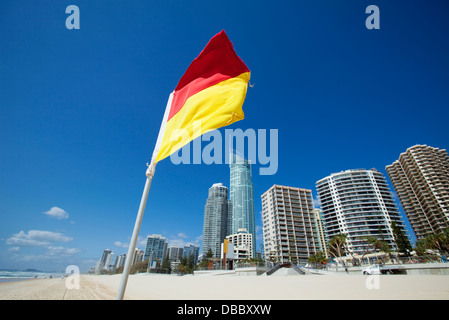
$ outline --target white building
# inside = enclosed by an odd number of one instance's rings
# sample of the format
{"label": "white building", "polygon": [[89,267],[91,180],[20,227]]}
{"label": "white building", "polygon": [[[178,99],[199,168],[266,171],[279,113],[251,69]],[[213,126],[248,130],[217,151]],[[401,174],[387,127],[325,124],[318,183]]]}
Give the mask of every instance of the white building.
{"label": "white building", "polygon": [[395,220],[398,226],[404,228],[403,222],[400,217],[391,192],[383,175],[375,169],[368,170],[362,169],[357,169],[334,173],[320,180],[316,184],[323,212],[323,219],[327,234],[330,239],[337,234],[342,233],[347,235],[348,250],[355,254],[363,254],[367,243],[365,238],[369,236],[384,240],[389,244],[390,248],[395,249],[394,237],[391,222]]}
{"label": "white building", "polygon": [[234,250],[234,260],[241,260],[250,259],[254,256],[254,252],[252,234],[248,232],[245,228],[240,228],[237,233],[227,236],[228,241],[233,244]]}
{"label": "white building", "polygon": [[262,200],[262,208],[264,251],[266,261],[279,262],[291,262],[301,264],[306,264],[309,256],[313,255],[320,251],[320,242],[316,223],[311,190],[286,186],[274,185],[261,196]]}

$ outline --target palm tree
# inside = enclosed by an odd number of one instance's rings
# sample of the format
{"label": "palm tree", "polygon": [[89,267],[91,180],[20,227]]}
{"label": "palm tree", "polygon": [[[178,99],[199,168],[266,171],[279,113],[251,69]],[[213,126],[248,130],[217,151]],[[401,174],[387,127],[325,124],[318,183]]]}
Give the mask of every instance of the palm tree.
{"label": "palm tree", "polygon": [[368,236],[364,238],[366,244],[364,247],[364,251],[360,259],[360,264],[362,264],[364,258],[367,254],[378,251],[381,252],[388,253],[391,251],[389,246],[388,243],[383,240],[373,236]]}
{"label": "palm tree", "polygon": [[449,252],[449,228],[442,233],[434,234],[428,234],[425,238],[420,241],[422,245],[425,249],[436,250],[440,252],[440,253],[444,253],[448,254]]}
{"label": "palm tree", "polygon": [[331,238],[328,243],[329,249],[329,253],[335,257],[335,258],[339,257],[342,264],[345,265],[343,261],[342,257],[345,253],[347,246],[347,242],[346,244],[347,239],[347,235],[342,233],[340,233]]}

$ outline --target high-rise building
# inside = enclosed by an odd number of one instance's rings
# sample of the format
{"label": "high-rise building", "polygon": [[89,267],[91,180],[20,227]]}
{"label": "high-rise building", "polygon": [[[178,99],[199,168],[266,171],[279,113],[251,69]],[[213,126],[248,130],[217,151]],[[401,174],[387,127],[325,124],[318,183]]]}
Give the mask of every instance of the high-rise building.
{"label": "high-rise building", "polygon": [[183,248],[174,246],[170,246],[172,247],[168,247],[167,255],[169,260],[181,260],[181,259],[183,255]]}
{"label": "high-rise building", "polygon": [[309,256],[313,255],[320,251],[320,243],[316,223],[311,190],[299,188],[278,185],[274,185],[261,196],[262,204],[263,233],[265,258],[267,261],[282,262],[292,262],[300,264],[306,264]]}
{"label": "high-rise building", "polygon": [[166,256],[168,243],[166,238],[158,234],[154,234],[152,235],[148,235],[147,237],[147,241],[144,256],[144,261],[149,259],[154,260],[158,260],[162,262]]}
{"label": "high-rise building", "polygon": [[117,255],[115,263],[115,268],[118,268],[124,266],[126,258],[126,254],[120,254],[122,255]]}
{"label": "high-rise building", "polygon": [[446,149],[440,149],[424,145],[416,145],[407,149],[404,153],[400,154],[399,159],[395,161],[390,165],[386,166],[386,169],[413,230],[418,240],[432,233],[441,233],[444,229],[449,228],[449,157]]}
{"label": "high-rise building", "polygon": [[314,209],[316,225],[315,226],[317,230],[320,242],[320,251],[326,256],[324,257],[328,257],[327,243],[328,241],[327,235],[324,224],[323,219],[323,214],[322,210],[317,208],[318,209]]}
{"label": "high-rise building", "polygon": [[394,222],[405,231],[404,225],[401,219],[392,194],[383,175],[375,169],[368,170],[362,169],[357,169],[334,173],[320,180],[316,184],[323,214],[323,219],[329,239],[338,234],[342,233],[347,235],[348,250],[355,254],[363,254],[367,245],[366,237],[371,236],[386,241],[392,249],[396,248],[391,223]]}
{"label": "high-rise building", "polygon": [[206,202],[204,214],[203,241],[202,252],[204,256],[208,253],[209,249],[211,249],[214,257],[219,259],[221,252],[220,246],[223,241],[230,230],[232,206],[230,201],[228,198],[228,188],[221,183],[215,183],[209,190],[208,197]]}
{"label": "high-rise building", "polygon": [[144,257],[145,253],[144,250],[143,250],[136,248],[135,249],[134,254],[132,258],[132,265],[134,266],[136,263],[144,261]]}
{"label": "high-rise building", "polygon": [[107,261],[109,256],[112,252],[113,251],[109,249],[105,249],[100,260],[100,262],[101,268],[105,267],[107,265]]}
{"label": "high-rise building", "polygon": [[227,236],[228,241],[234,245],[234,259],[239,260],[251,259],[254,255],[253,250],[254,252],[253,245],[252,234],[248,233],[246,229],[238,229],[238,233],[232,234]]}
{"label": "high-rise building", "polygon": [[191,245],[187,245],[189,246],[184,246],[183,253],[183,257],[190,258],[188,257],[193,256],[194,264],[196,264],[198,260],[199,254],[199,246]]}
{"label": "high-rise building", "polygon": [[253,186],[251,178],[251,165],[250,161],[242,158],[232,153],[230,164],[230,198],[232,205],[232,223],[230,233],[237,234],[239,229],[246,229],[252,236],[253,246],[253,257],[255,257],[256,245],[255,222],[254,197]]}

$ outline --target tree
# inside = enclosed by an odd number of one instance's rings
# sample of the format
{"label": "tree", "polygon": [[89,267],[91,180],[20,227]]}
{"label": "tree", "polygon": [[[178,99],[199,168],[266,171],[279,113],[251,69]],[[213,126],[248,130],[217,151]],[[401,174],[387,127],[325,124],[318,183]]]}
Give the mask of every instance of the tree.
{"label": "tree", "polygon": [[213,253],[211,248],[210,247],[206,254],[206,258],[208,259],[213,257]]}
{"label": "tree", "polygon": [[347,244],[346,246],[347,235],[342,233],[340,233],[331,238],[328,243],[329,249],[329,253],[336,258],[340,257],[339,258],[343,265],[345,265],[342,259],[342,257],[345,253]]}
{"label": "tree", "polygon": [[317,266],[317,264],[323,264],[326,262],[328,262],[328,260],[325,256],[323,252],[320,251],[315,254],[311,256],[308,257],[308,262],[312,264],[315,264],[315,269]]}
{"label": "tree", "polygon": [[367,254],[378,251],[387,253],[391,251],[389,246],[387,242],[383,240],[373,236],[364,237],[365,242],[364,249],[364,250],[360,259],[360,264],[362,264],[364,258]]}
{"label": "tree", "polygon": [[406,254],[412,250],[412,246],[410,242],[403,229],[398,226],[397,225],[395,221],[394,220],[391,224],[391,225],[393,232],[394,241],[398,250],[398,252]]}
{"label": "tree", "polygon": [[181,258],[180,263],[178,266],[178,272],[182,274],[193,273],[195,267],[194,262],[194,257],[192,253],[189,257],[185,257],[185,256]]}
{"label": "tree", "polygon": [[429,234],[425,236],[425,238],[420,240],[419,243],[424,249],[435,250],[441,253],[448,254],[449,254],[449,228],[444,230],[444,232],[435,234]]}
{"label": "tree", "polygon": [[170,274],[171,272],[171,265],[169,260],[167,256],[163,261],[162,266],[162,270],[163,268],[166,272],[166,273]]}

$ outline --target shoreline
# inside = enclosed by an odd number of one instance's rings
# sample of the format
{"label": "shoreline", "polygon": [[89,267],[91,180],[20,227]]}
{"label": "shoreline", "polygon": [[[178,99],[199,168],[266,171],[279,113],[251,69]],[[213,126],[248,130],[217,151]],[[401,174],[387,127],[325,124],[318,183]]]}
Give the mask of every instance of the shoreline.
{"label": "shoreline", "polygon": [[[333,276],[320,275],[278,276],[196,276],[191,275],[181,276],[153,274],[137,274],[129,276],[128,283],[125,293],[124,300],[314,300],[449,300],[449,276],[439,275],[410,275],[370,276],[355,275]],[[0,282],[0,300],[115,300],[122,275],[80,275],[79,282],[79,289],[73,288],[74,281],[69,289],[66,282],[71,280],[66,278],[36,279],[18,281]]]}

